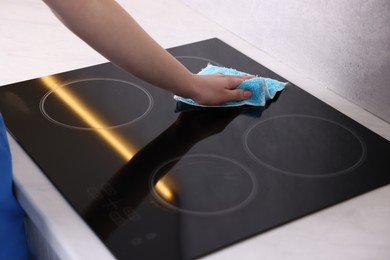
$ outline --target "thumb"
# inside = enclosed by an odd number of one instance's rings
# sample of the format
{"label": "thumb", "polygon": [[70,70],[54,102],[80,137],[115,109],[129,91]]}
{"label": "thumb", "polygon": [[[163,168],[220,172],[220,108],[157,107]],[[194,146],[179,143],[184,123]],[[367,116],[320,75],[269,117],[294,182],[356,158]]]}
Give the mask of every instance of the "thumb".
{"label": "thumb", "polygon": [[244,100],[250,98],[252,95],[251,91],[246,89],[231,89],[233,90],[229,90],[229,100],[226,101]]}

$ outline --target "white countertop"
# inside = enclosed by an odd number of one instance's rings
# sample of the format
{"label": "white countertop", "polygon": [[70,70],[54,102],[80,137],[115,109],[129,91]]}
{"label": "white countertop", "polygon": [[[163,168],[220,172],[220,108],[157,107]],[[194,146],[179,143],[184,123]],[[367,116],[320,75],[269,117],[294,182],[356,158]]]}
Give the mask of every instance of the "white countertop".
{"label": "white countertop", "polygon": [[[257,236],[205,257],[209,260],[226,259],[390,259],[390,185],[389,185],[337,205]],[[1,0],[0,5],[0,86],[12,83],[106,62],[106,60],[71,33],[56,19],[41,0]],[[204,18],[177,0],[162,0],[158,1],[146,0],[139,1],[121,0],[124,6],[138,21],[163,47],[167,48],[210,38],[217,37],[345,114],[386,138],[390,141],[390,125],[339,96],[300,71],[289,67],[260,50],[255,48],[232,33]],[[67,203],[13,138],[9,136],[13,160],[15,185],[18,198],[30,218],[46,237],[61,259],[111,259],[111,255]]]}

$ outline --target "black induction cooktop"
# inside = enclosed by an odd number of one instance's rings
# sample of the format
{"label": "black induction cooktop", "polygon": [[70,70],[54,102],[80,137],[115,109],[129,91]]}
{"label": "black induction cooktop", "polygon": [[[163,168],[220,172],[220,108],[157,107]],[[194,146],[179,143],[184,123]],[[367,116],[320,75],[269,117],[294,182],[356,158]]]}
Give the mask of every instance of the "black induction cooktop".
{"label": "black induction cooktop", "polygon": [[[138,79],[109,63],[98,65],[0,87],[0,108],[10,132],[117,259],[191,259],[199,257],[293,220],[389,183],[390,179],[388,159],[390,143],[381,137],[291,83],[271,102],[264,107],[246,107],[215,109],[199,109],[175,102],[172,95]],[[168,49],[174,56],[193,72],[198,72],[209,63],[237,69],[249,73],[284,81],[286,80],[216,38]]]}

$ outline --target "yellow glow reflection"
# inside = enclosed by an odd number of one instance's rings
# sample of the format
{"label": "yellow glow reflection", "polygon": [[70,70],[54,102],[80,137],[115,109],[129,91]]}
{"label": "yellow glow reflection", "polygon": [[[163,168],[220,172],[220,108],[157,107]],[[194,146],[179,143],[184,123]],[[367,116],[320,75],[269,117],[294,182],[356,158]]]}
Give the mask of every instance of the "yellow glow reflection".
{"label": "yellow glow reflection", "polygon": [[[85,106],[81,100],[80,100],[73,94],[68,90],[62,87],[57,84],[58,81],[55,76],[48,76],[40,78],[40,79],[46,87],[53,91],[53,92],[88,125],[96,130],[96,131],[114,150],[118,152],[125,161],[129,161],[134,155],[137,149],[133,147],[119,136],[112,131],[109,131],[106,124],[92,111]],[[171,200],[173,197],[172,193],[167,185],[160,179],[155,186],[157,192],[167,200]]]}
{"label": "yellow glow reflection", "polygon": [[77,98],[77,97],[64,87],[59,87],[56,78],[53,76],[49,76],[43,77],[41,79],[45,86],[52,90],[54,94],[55,94],[70,108],[88,125],[92,128],[94,128],[98,134],[126,160],[130,160],[135,153],[136,149],[132,147],[118,136],[114,133],[105,128],[108,126],[92,111],[85,106],[82,101]]}
{"label": "yellow glow reflection", "polygon": [[157,182],[155,186],[156,190],[165,200],[170,201],[173,199],[173,194],[171,190],[170,191],[168,184],[167,186],[163,179],[163,178]]}

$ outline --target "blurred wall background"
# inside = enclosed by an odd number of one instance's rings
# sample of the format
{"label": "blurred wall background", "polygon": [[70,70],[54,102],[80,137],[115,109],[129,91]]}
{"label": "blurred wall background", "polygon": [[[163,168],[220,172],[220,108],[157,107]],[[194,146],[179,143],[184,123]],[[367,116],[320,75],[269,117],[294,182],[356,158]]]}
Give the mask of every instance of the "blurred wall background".
{"label": "blurred wall background", "polygon": [[313,79],[322,87],[326,87],[390,123],[390,0],[382,0],[273,0],[182,0],[187,5],[249,42],[287,66],[293,67],[296,71]]}

